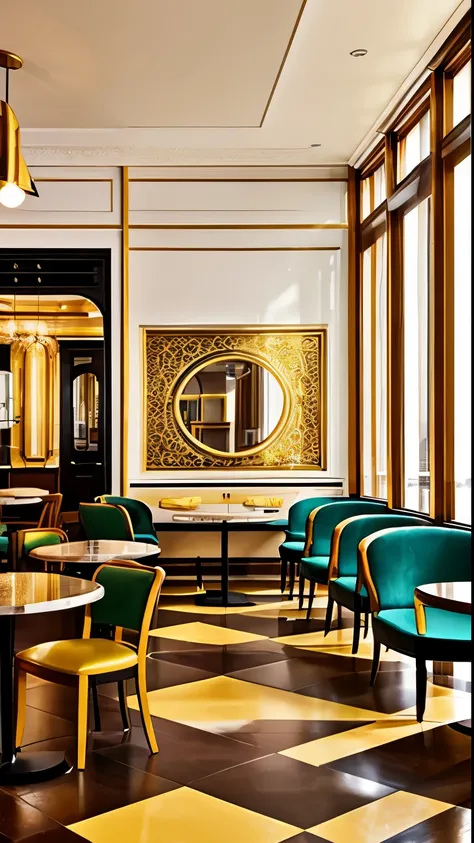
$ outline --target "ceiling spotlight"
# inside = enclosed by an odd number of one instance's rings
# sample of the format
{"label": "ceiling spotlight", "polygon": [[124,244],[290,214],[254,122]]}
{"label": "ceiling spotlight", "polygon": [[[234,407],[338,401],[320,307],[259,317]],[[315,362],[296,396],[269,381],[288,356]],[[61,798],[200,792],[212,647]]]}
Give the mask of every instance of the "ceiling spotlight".
{"label": "ceiling spotlight", "polygon": [[313,148],[321,147],[321,143],[314,143],[309,146]]}
{"label": "ceiling spotlight", "polygon": [[365,49],[356,49],[352,51],[351,50],[350,55],[354,57],[362,57],[366,56],[368,51]]}

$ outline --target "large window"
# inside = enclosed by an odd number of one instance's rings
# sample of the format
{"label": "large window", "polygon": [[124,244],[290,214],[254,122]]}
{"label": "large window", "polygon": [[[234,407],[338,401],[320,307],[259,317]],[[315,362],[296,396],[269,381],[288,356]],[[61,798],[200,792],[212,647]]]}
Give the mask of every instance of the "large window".
{"label": "large window", "polygon": [[471,156],[469,155],[454,167],[454,478],[455,482],[454,499],[454,520],[467,524],[471,523],[471,351],[472,344],[471,337]]}
{"label": "large window", "polygon": [[454,77],[453,82],[452,98],[453,124],[455,126],[471,113],[471,61],[468,61]]}
{"label": "large window", "polygon": [[429,215],[430,200],[427,199],[404,216],[403,230],[404,350],[404,475],[403,506],[409,509],[430,513],[429,489],[430,485],[429,378],[429,256],[430,252]]}
{"label": "large window", "polygon": [[361,183],[361,216],[363,220],[370,215],[386,198],[386,184],[385,165],[381,163],[371,174],[364,177]]}
{"label": "large window", "polygon": [[387,298],[386,275],[386,235],[384,234],[363,253],[362,280],[362,371],[361,375],[362,393],[361,397],[363,421],[362,428],[362,462],[363,470],[362,483],[364,495],[387,498]]}
{"label": "large window", "polygon": [[411,130],[400,140],[398,150],[398,180],[401,181],[423,160],[430,154],[430,113],[428,110]]}

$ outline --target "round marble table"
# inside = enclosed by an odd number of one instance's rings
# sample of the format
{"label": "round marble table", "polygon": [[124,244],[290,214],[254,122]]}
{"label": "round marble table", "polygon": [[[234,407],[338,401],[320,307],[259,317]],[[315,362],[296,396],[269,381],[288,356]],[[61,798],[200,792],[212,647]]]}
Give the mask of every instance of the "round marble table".
{"label": "round marble table", "polygon": [[93,582],[57,574],[14,572],[0,574],[0,749],[1,753],[0,774],[0,785],[15,785],[46,780],[70,771],[71,767],[61,752],[30,752],[16,755],[13,669],[15,626],[16,618],[20,615],[37,613],[42,614],[82,606],[101,599],[104,593],[103,586]]}
{"label": "round marble table", "polygon": [[34,487],[20,487],[14,488],[0,489],[0,507],[10,505],[22,505],[40,503],[42,498],[48,496],[50,493],[46,490]]}
{"label": "round marble table", "polygon": [[242,523],[270,522],[278,518],[278,512],[273,515],[260,512],[243,513],[239,512],[200,511],[189,513],[181,513],[173,515],[173,521],[187,523],[212,522],[219,523],[221,527],[221,589],[211,590],[199,595],[195,599],[196,604],[201,605],[222,607],[240,605],[253,605],[244,594],[229,591],[229,565],[228,542],[229,532],[233,529],[238,529]]}
{"label": "round marble table", "polygon": [[54,545],[48,545],[34,549],[30,552],[31,557],[46,562],[78,563],[98,566],[114,559],[138,559],[146,557],[159,555],[162,551],[157,545],[149,544],[143,542],[108,540],[91,540],[89,541],[80,541]]}

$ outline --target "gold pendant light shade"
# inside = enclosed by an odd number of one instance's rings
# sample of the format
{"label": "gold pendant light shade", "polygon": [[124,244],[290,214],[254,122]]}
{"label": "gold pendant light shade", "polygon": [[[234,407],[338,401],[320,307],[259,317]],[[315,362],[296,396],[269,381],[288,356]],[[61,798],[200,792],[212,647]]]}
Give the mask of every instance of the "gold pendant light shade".
{"label": "gold pendant light shade", "polygon": [[[38,192],[29,172],[21,151],[19,123],[14,112],[8,102],[0,100],[0,203],[9,208],[18,207],[24,200],[26,194],[38,197]],[[21,59],[13,54],[0,50],[0,67],[4,68],[8,77],[9,71],[21,68]]]}

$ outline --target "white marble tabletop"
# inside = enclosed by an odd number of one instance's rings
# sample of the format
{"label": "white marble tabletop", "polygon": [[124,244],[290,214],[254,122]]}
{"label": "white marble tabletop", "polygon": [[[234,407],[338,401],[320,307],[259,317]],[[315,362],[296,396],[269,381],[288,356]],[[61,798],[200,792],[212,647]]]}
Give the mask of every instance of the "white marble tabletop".
{"label": "white marble tabletop", "polygon": [[22,572],[0,573],[0,615],[14,615],[40,613],[62,610],[80,606],[100,600],[104,593],[103,587],[97,583],[87,580],[57,574]]}
{"label": "white marble tabletop", "polygon": [[71,563],[73,562],[100,565],[112,559],[138,559],[149,556],[155,556],[161,554],[161,549],[155,545],[142,542],[105,540],[91,540],[74,542],[38,547],[31,551],[30,556],[43,561]]}

